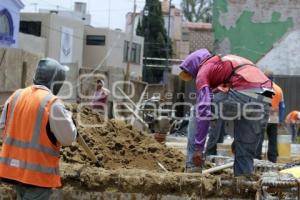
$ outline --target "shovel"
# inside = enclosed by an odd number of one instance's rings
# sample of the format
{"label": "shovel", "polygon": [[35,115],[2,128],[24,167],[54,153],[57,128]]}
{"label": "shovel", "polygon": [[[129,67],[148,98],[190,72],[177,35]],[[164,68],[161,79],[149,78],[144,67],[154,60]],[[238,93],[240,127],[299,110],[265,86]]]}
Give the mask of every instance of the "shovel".
{"label": "shovel", "polygon": [[88,156],[89,156],[93,163],[95,163],[97,167],[100,167],[101,165],[100,161],[99,161],[95,155],[88,146],[82,137],[79,133],[77,133],[78,135],[77,140],[78,144],[82,147]]}

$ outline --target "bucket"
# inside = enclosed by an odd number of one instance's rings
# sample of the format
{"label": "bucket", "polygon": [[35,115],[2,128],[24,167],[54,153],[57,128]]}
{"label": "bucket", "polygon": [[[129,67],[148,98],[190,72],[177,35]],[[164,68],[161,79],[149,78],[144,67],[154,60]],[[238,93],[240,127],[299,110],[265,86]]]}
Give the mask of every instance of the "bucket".
{"label": "bucket", "polygon": [[278,151],[278,156],[281,157],[286,158],[290,157],[291,153],[291,135],[279,135],[277,136],[278,144],[277,143]]}
{"label": "bucket", "polygon": [[166,141],[166,134],[159,133],[155,133],[154,135],[154,139],[158,142],[164,144]]}

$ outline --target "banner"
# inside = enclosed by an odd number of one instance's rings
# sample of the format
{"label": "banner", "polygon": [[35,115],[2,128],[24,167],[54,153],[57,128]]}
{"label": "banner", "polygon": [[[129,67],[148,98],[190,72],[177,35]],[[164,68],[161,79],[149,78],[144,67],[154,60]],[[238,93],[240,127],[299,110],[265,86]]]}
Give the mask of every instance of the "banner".
{"label": "banner", "polygon": [[61,38],[60,58],[60,62],[63,63],[72,63],[73,44],[73,29],[66,27],[62,27]]}

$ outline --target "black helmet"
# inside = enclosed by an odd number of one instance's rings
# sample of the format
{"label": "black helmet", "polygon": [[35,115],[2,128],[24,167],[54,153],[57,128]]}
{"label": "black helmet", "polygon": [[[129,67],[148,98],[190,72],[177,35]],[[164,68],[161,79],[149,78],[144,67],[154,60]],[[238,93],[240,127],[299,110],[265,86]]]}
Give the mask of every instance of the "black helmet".
{"label": "black helmet", "polygon": [[50,89],[54,95],[57,95],[65,80],[67,71],[69,71],[69,67],[61,65],[59,62],[53,59],[49,58],[44,58],[39,61],[33,81],[33,83],[37,85],[41,85],[45,86]]}

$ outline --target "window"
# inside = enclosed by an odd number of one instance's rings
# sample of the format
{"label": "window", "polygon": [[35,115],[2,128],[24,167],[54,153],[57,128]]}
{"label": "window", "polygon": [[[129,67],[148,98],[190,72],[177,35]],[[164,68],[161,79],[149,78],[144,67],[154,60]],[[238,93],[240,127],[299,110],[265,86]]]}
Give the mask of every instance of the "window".
{"label": "window", "polygon": [[[136,43],[132,43],[132,47],[131,56],[130,62],[137,64],[140,64],[141,52],[141,45]],[[129,45],[130,45],[128,41],[125,41],[124,45],[123,56],[123,60],[124,62],[128,62],[129,52]]]}
{"label": "window", "polygon": [[6,34],[9,35],[10,33],[9,21],[6,15],[1,15],[0,18],[0,33]]}
{"label": "window", "polygon": [[34,35],[40,37],[41,35],[41,29],[42,23],[39,21],[21,21],[20,24],[20,32],[27,34]]}
{"label": "window", "polygon": [[86,45],[90,45],[103,46],[105,45],[105,41],[106,39],[104,35],[87,35],[86,40]]}
{"label": "window", "polygon": [[11,15],[7,9],[3,9],[1,10],[0,11],[0,42],[3,43],[10,45],[14,43],[15,43],[14,34],[13,21]]}

